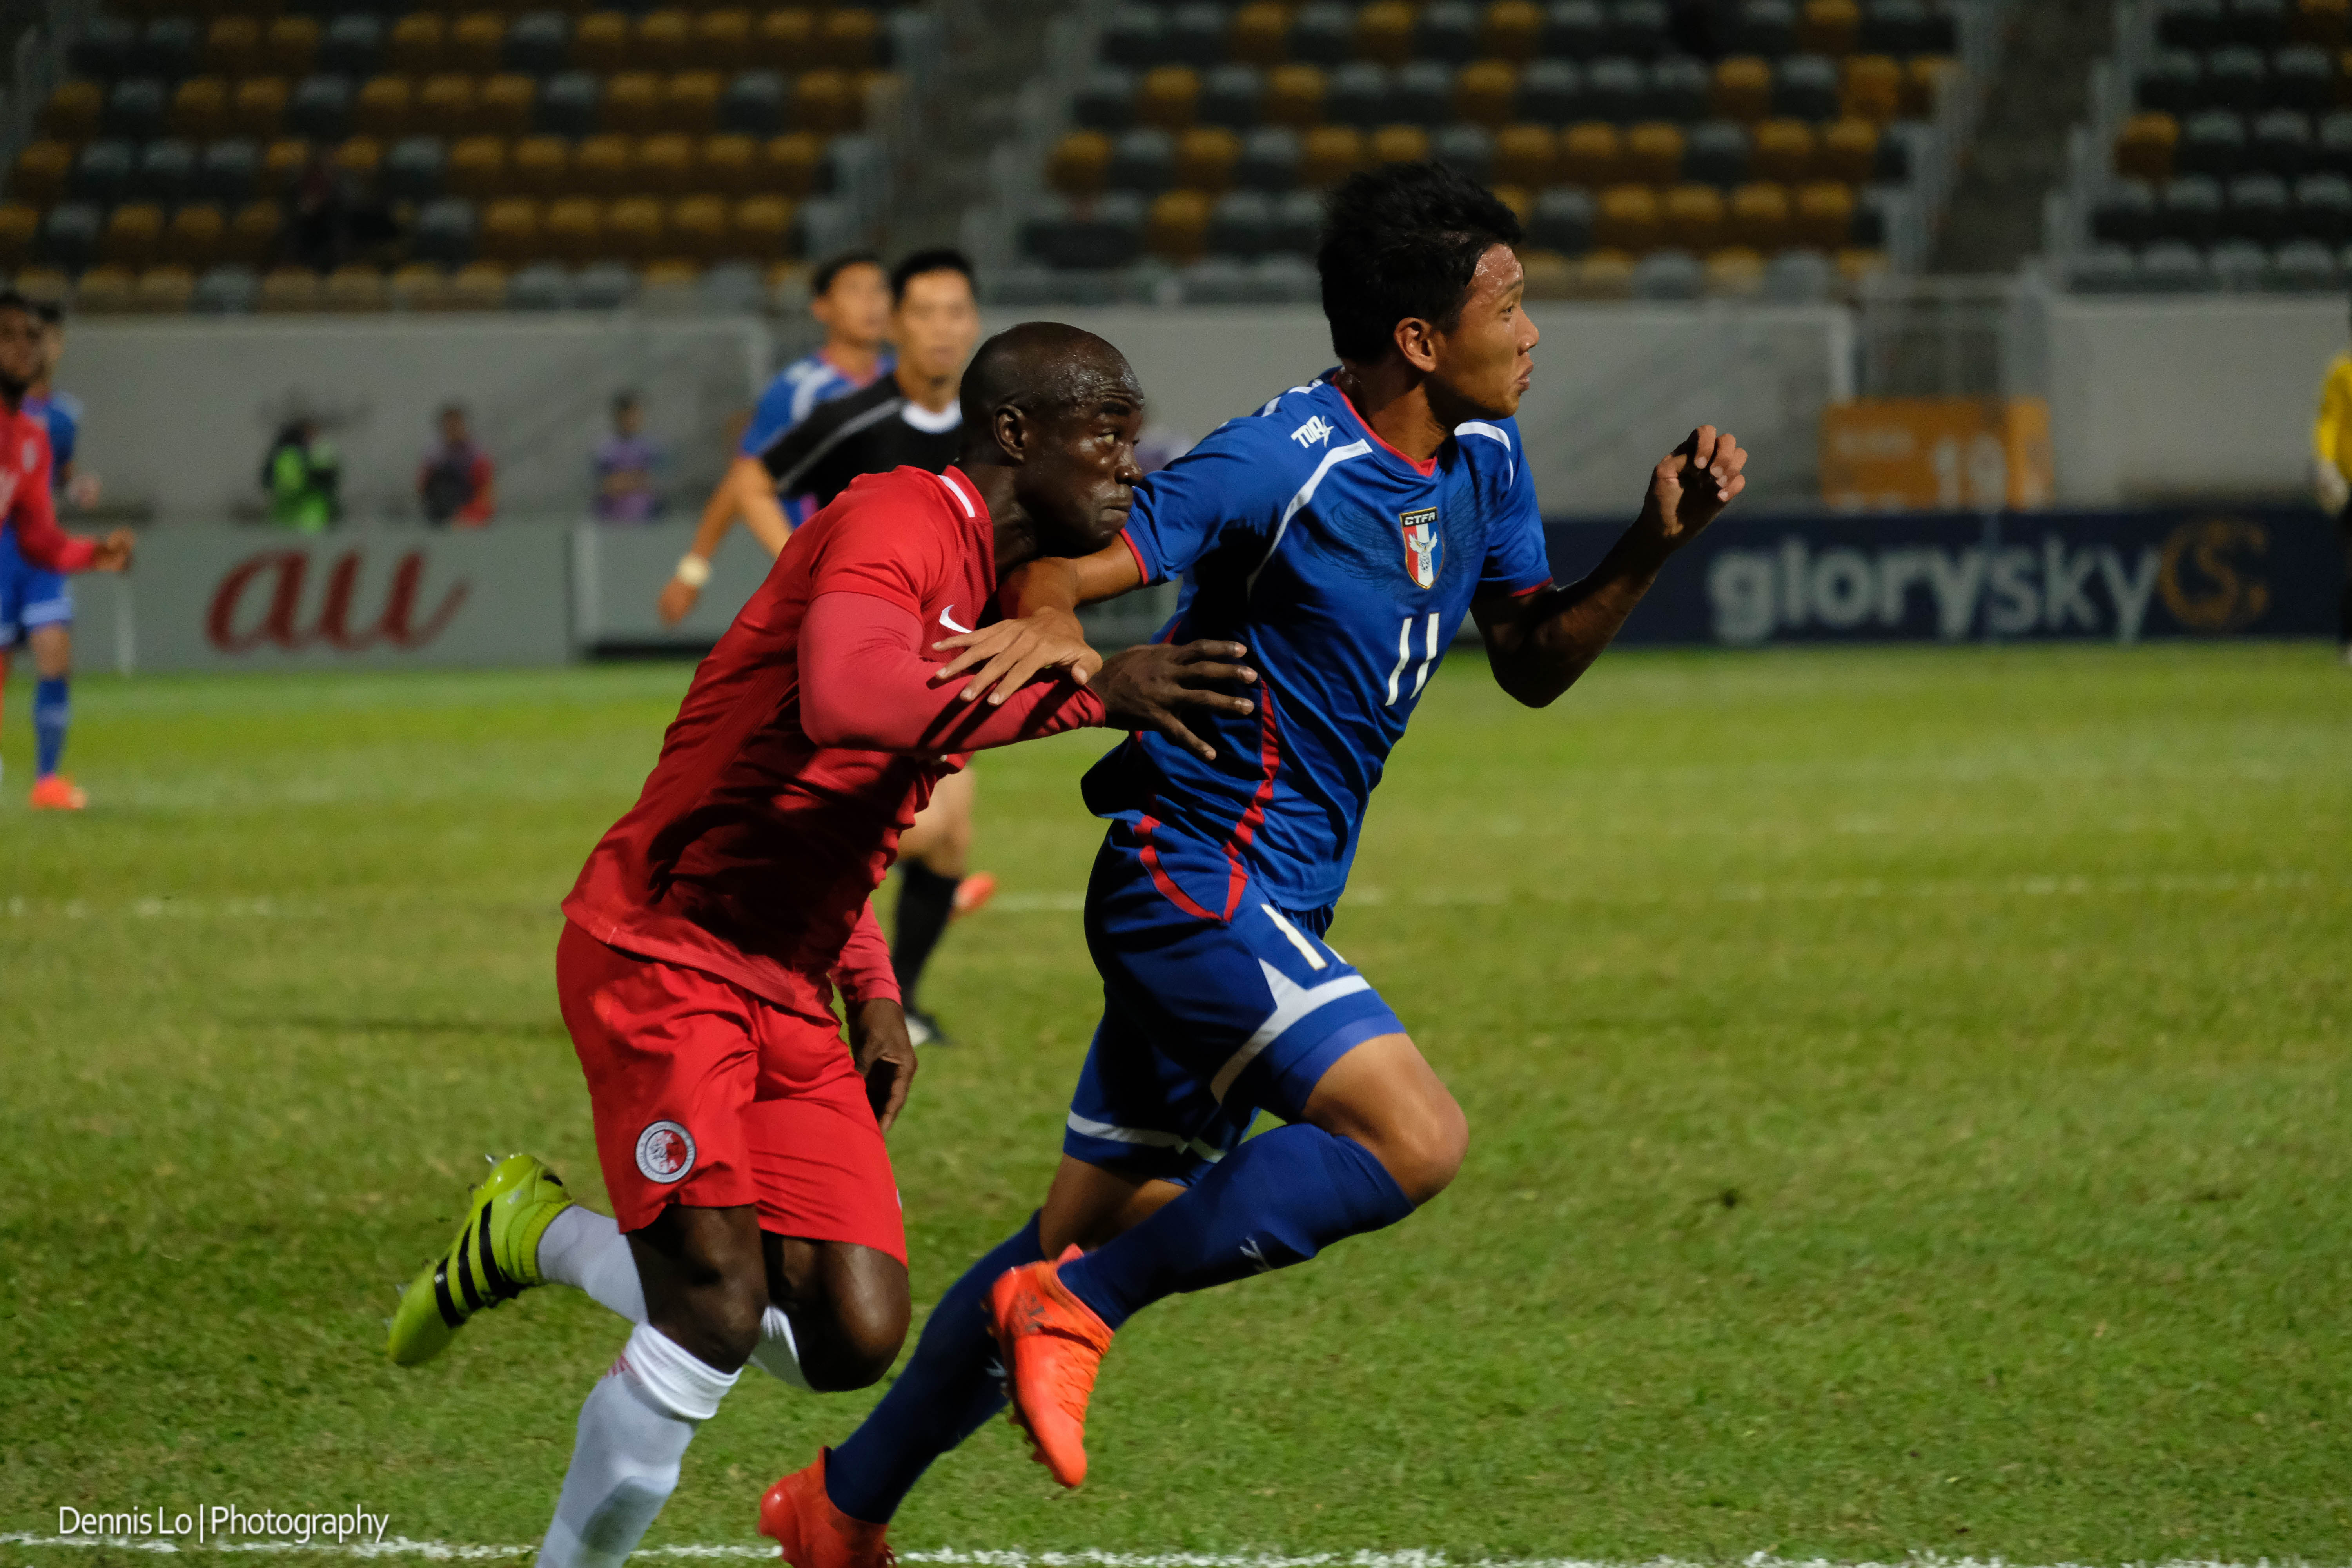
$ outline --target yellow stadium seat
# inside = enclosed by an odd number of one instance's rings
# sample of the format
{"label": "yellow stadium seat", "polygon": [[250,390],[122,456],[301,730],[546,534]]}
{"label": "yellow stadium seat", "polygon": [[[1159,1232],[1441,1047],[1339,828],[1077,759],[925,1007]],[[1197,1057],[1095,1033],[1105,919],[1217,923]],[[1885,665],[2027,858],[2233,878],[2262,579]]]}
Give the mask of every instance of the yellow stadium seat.
{"label": "yellow stadium seat", "polygon": [[47,302],[63,306],[71,293],[72,281],[63,270],[47,265],[26,268],[16,274],[15,284],[17,291],[35,303]]}
{"label": "yellow stadium seat", "polygon": [[538,84],[535,78],[523,73],[499,73],[480,82],[475,104],[475,124],[480,131],[513,136],[527,134],[533,124]]}
{"label": "yellow stadium seat", "polygon": [[695,138],[674,132],[646,138],[635,149],[633,185],[637,192],[669,194],[698,189]]}
{"label": "yellow stadium seat", "polygon": [[1377,164],[1424,162],[1430,157],[1431,145],[1428,132],[1419,125],[1394,124],[1377,128],[1370,139],[1369,151],[1372,162]]}
{"label": "yellow stadium seat", "polygon": [[119,264],[109,263],[87,268],[77,281],[74,295],[74,307],[79,313],[102,315],[128,312],[135,306],[135,277],[131,270]]}
{"label": "yellow stadium seat", "polygon": [[1493,171],[1497,183],[1518,184],[1539,189],[1553,183],[1559,157],[1559,138],[1549,127],[1531,122],[1508,125],[1496,134]]}
{"label": "yellow stadium seat", "polygon": [[39,117],[39,133],[46,138],[78,143],[95,136],[101,119],[104,102],[103,89],[94,81],[73,79],[59,84],[44,105]]}
{"label": "yellow stadium seat", "polygon": [[1516,184],[1498,183],[1490,187],[1496,199],[1511,209],[1515,216],[1524,224],[1532,214],[1534,203],[1534,192],[1528,187]]}
{"label": "yellow stadium seat", "polygon": [[461,137],[450,146],[444,174],[445,186],[450,194],[480,202],[500,195],[507,190],[508,148],[504,138],[484,135]]}
{"label": "yellow stadium seat", "polygon": [[1575,266],[1558,250],[1528,246],[1519,251],[1525,280],[1524,298],[1529,300],[1552,300],[1574,297]]}
{"label": "yellow stadium seat", "polygon": [[1717,250],[1707,258],[1706,265],[1706,291],[1711,296],[1720,298],[1754,298],[1761,293],[1765,279],[1765,259],[1754,250],[1740,247],[1730,247]]}
{"label": "yellow stadium seat", "polygon": [[607,205],[590,198],[566,198],[549,204],[534,256],[576,267],[603,253],[605,241],[604,216]]}
{"label": "yellow stadium seat", "polygon": [[1356,14],[1355,49],[1359,58],[1392,66],[1403,65],[1412,58],[1415,7],[1404,0],[1373,0]]}
{"label": "yellow stadium seat", "polygon": [[2339,47],[2345,44],[2352,27],[2347,27],[2347,19],[2352,19],[2352,0],[2299,0],[2293,26],[2295,37],[2300,42],[2328,47]]}
{"label": "yellow stadium seat", "polygon": [[355,98],[353,122],[355,129],[365,133],[394,139],[409,133],[414,115],[415,92],[414,81],[406,76],[387,74],[373,77],[362,85]]}
{"label": "yellow stadium seat", "polygon": [[1623,300],[1631,297],[1635,261],[1626,251],[1607,248],[1594,250],[1576,263],[1572,290],[1575,297],[1590,300]]}
{"label": "yellow stadium seat", "polygon": [[701,185],[722,195],[738,196],[751,194],[754,185],[757,144],[751,137],[738,133],[723,133],[703,139],[697,152],[697,161]]}
{"label": "yellow stadium seat", "polygon": [[1770,111],[1772,94],[1772,71],[1769,61],[1754,57],[1732,57],[1718,62],[1714,72],[1711,94],[1713,110],[1717,117],[1750,123],[1764,119]]}
{"label": "yellow stadium seat", "polygon": [[1878,126],[1868,120],[1843,119],[1823,129],[1818,137],[1812,167],[1821,176],[1853,184],[1868,184],[1875,173],[1877,150],[1881,133]]}
{"label": "yellow stadium seat", "polygon": [[1616,184],[1602,190],[1597,204],[1595,237],[1601,247],[1639,256],[1658,247],[1664,234],[1662,205],[1653,187],[1640,184]]}
{"label": "yellow stadium seat", "polygon": [[207,29],[200,63],[207,73],[231,77],[257,74],[262,69],[263,37],[260,20],[251,16],[226,16],[214,20]]}
{"label": "yellow stadium seat", "polygon": [[601,103],[601,121],[605,131],[641,136],[654,131],[661,113],[662,79],[652,72],[625,71],[606,78]]}
{"label": "yellow stadium seat", "polygon": [[816,56],[821,64],[843,70],[863,70],[877,65],[880,33],[879,21],[872,11],[857,7],[842,7],[824,12],[817,22],[815,42]]}
{"label": "yellow stadium seat", "polygon": [[279,138],[272,141],[265,147],[262,159],[261,185],[264,190],[278,193],[290,192],[308,166],[310,155],[309,143],[301,138]]}
{"label": "yellow stadium seat", "polygon": [[672,203],[667,213],[667,227],[670,247],[684,254],[685,258],[707,265],[727,256],[731,237],[727,203],[722,196],[708,195],[684,197]]}
{"label": "yellow stadium seat", "polygon": [[653,261],[641,270],[640,277],[646,294],[655,296],[666,295],[681,296],[688,294],[699,280],[702,269],[693,259],[683,257],[670,257]]}
{"label": "yellow stadium seat", "polygon": [[1267,76],[1267,88],[1261,112],[1265,123],[1303,130],[1320,123],[1327,87],[1324,71],[1313,65],[1297,64],[1276,67]]}
{"label": "yellow stadium seat", "polygon": [[1314,189],[1336,184],[1366,166],[1367,154],[1362,133],[1351,125],[1318,125],[1307,131],[1302,140],[1301,184]]}
{"label": "yellow stadium seat", "polygon": [[232,217],[221,246],[220,259],[255,267],[268,259],[278,244],[284,222],[282,208],[277,201],[257,200],[243,205]]}
{"label": "yellow stadium seat", "polygon": [[258,310],[272,313],[307,313],[320,309],[320,281],[318,275],[307,268],[279,267],[270,270],[262,279],[257,301]]}
{"label": "yellow stadium seat", "polygon": [[632,196],[612,203],[604,215],[604,250],[625,259],[642,261],[665,253],[668,239],[665,200],[653,196]]}
{"label": "yellow stadium seat", "polygon": [[1109,137],[1097,131],[1076,131],[1064,135],[1049,153],[1045,175],[1049,187],[1065,195],[1081,199],[1099,195],[1105,188],[1113,150]]}
{"label": "yellow stadium seat", "polygon": [[1623,157],[1622,140],[1615,125],[1603,121],[1585,121],[1569,127],[1560,136],[1558,177],[1565,183],[1596,189],[1616,184],[1620,181]]}
{"label": "yellow stadium seat", "polygon": [[63,142],[44,140],[32,142],[17,155],[8,190],[15,200],[46,207],[60,200],[66,192],[75,156],[75,148]]}
{"label": "yellow stadium seat", "polygon": [[2163,184],[2172,177],[2175,153],[2181,134],[2179,123],[2170,113],[2145,112],[2132,115],[2119,133],[2115,151],[2116,172],[2126,177]]}
{"label": "yellow stadium seat", "polygon": [[774,195],[758,195],[737,202],[730,211],[730,225],[738,254],[748,259],[765,261],[781,259],[791,254],[794,205],[789,198]]}
{"label": "yellow stadium seat", "polygon": [[820,180],[825,141],[814,133],[803,132],[771,138],[760,145],[757,160],[755,191],[778,194],[798,200],[814,193]]}
{"label": "yellow stadium seat", "polygon": [[118,205],[109,216],[99,243],[99,258],[105,263],[135,270],[156,263],[166,218],[158,204],[140,202]]}
{"label": "yellow stadium seat", "polygon": [[1688,184],[1675,186],[1667,194],[1663,204],[1662,216],[1666,244],[1704,256],[1720,247],[1727,208],[1720,192],[1710,184]]}
{"label": "yellow stadium seat", "polygon": [[853,131],[864,121],[863,105],[849,77],[833,69],[815,69],[803,72],[798,79],[792,105],[793,122],[800,129],[831,134]]}
{"label": "yellow stadium seat", "polygon": [[418,89],[415,101],[415,122],[445,135],[474,133],[480,130],[476,113],[478,92],[476,79],[466,73],[442,72],[425,78]]}
{"label": "yellow stadium seat", "polygon": [[165,121],[172,134],[193,141],[206,142],[226,135],[230,123],[230,86],[226,79],[216,76],[198,76],[183,80],[174,90]]}
{"label": "yellow stadium seat", "polygon": [[1181,265],[1200,259],[1204,253],[1212,203],[1199,192],[1174,190],[1161,194],[1151,202],[1147,216],[1144,243],[1152,253],[1164,260]]}
{"label": "yellow stadium seat", "polygon": [[696,17],[686,66],[692,68],[730,71],[746,68],[752,48],[752,17],[749,10],[722,8]]}
{"label": "yellow stadium seat", "polygon": [[1755,130],[1752,145],[1750,169],[1756,179],[1791,184],[1803,181],[1811,172],[1817,142],[1813,128],[1801,121],[1781,119],[1766,121]]}
{"label": "yellow stadium seat", "polygon": [[647,12],[635,22],[631,68],[669,71],[686,68],[692,40],[693,20],[684,10],[663,8]]}
{"label": "yellow stadium seat", "polygon": [[1833,56],[1846,56],[1855,47],[1861,26],[1861,9],[1855,0],[1806,0],[1799,17],[1797,38],[1799,47],[1805,52]]}
{"label": "yellow stadium seat", "polygon": [[185,204],[174,211],[163,237],[159,254],[166,261],[201,271],[213,265],[221,256],[228,227],[226,214],[216,203]]}
{"label": "yellow stadium seat", "polygon": [[494,261],[476,261],[460,268],[449,280],[443,297],[444,308],[455,310],[495,310],[505,304],[509,274],[506,268]]}
{"label": "yellow stadium seat", "polygon": [[282,16],[270,20],[262,40],[263,58],[258,67],[228,73],[234,75],[268,73],[297,79],[310,73],[315,67],[320,37],[320,27],[316,18],[306,16]]}
{"label": "yellow stadium seat", "polygon": [[1632,127],[1624,139],[1623,177],[1631,180],[1664,185],[1679,180],[1686,142],[1679,126],[1664,121],[1648,121]]}
{"label": "yellow stadium seat", "polygon": [[763,68],[795,72],[810,68],[814,60],[814,18],[807,9],[795,7],[767,11],[754,23],[751,64]]}
{"label": "yellow stadium seat", "polygon": [[1923,57],[1913,58],[1906,66],[1901,117],[1907,119],[1927,119],[1932,117],[1948,81],[1958,75],[1958,62],[1947,57]]}
{"label": "yellow stadium seat", "polygon": [[331,157],[332,165],[340,172],[362,182],[373,182],[381,168],[383,156],[383,145],[376,137],[360,135],[348,138],[337,146]]}
{"label": "yellow stadium seat", "polygon": [[500,69],[508,25],[505,16],[498,11],[476,11],[458,16],[447,32],[445,57],[450,68],[484,75]]}
{"label": "yellow stadium seat", "polygon": [[1230,188],[1242,152],[1241,138],[1233,131],[1221,127],[1195,127],[1183,132],[1178,139],[1175,180],[1179,185],[1219,195]]}
{"label": "yellow stadium seat", "polygon": [[386,69],[421,76],[447,68],[445,58],[447,27],[444,17],[434,12],[413,12],[401,17],[394,26],[386,41]]}
{"label": "yellow stadium seat", "polygon": [[1846,247],[1839,249],[1834,258],[1841,280],[1850,289],[1857,289],[1870,279],[1885,271],[1887,266],[1887,258],[1884,251],[1873,248]]}
{"label": "yellow stadium seat", "polygon": [[567,187],[571,171],[571,144],[567,138],[551,135],[532,135],[514,142],[508,163],[507,178],[509,187],[520,195],[547,198],[562,193]]}
{"label": "yellow stadium seat", "polygon": [[1842,69],[1841,106],[1843,114],[1884,124],[1895,119],[1900,111],[1903,93],[1903,68],[1891,57],[1881,55],[1855,55],[1844,59]]}
{"label": "yellow stadium seat", "polygon": [[1543,11],[1531,0],[1493,0],[1484,14],[1480,37],[1482,49],[1488,57],[1521,64],[1538,56],[1543,23]]}
{"label": "yellow stadium seat", "polygon": [[592,195],[614,196],[625,194],[635,167],[635,139],[611,132],[583,138],[573,150],[571,185],[573,190]]}
{"label": "yellow stadium seat", "polygon": [[247,78],[236,84],[231,99],[228,115],[228,128],[236,134],[265,140],[278,136],[290,93],[285,79],[273,77]]}
{"label": "yellow stadium seat", "polygon": [[1788,247],[1791,230],[1791,212],[1787,187],[1778,183],[1759,181],[1740,185],[1733,192],[1725,232],[1729,242],[1769,256]]}
{"label": "yellow stadium seat", "polygon": [[489,202],[482,210],[476,244],[482,257],[511,266],[535,259],[540,251],[543,204],[530,198],[509,197]]}
{"label": "yellow stadium seat", "polygon": [[320,307],[331,311],[367,312],[384,310],[389,301],[384,276],[377,267],[354,263],[337,268],[322,283]]}
{"label": "yellow stadium seat", "polygon": [[447,276],[439,265],[432,262],[412,262],[401,266],[393,272],[388,283],[388,301],[393,308],[410,310],[432,310],[446,308]]}
{"label": "yellow stadium seat", "polygon": [[163,264],[148,269],[140,275],[135,287],[131,308],[141,312],[158,314],[177,313],[187,310],[193,298],[195,279],[195,271],[184,265]]}
{"label": "yellow stadium seat", "polygon": [[698,70],[677,72],[665,80],[656,128],[671,133],[707,134],[714,130],[717,109],[723,89],[723,80],[718,72]]}
{"label": "yellow stadium seat", "polygon": [[1503,126],[1511,118],[1517,89],[1517,70],[1511,63],[1490,58],[1465,66],[1456,76],[1454,96],[1454,111],[1459,120],[1494,129]]}
{"label": "yellow stadium seat", "polygon": [[13,271],[29,260],[35,240],[37,236],[42,215],[39,208],[21,200],[0,201],[0,265]]}
{"label": "yellow stadium seat", "polygon": [[1202,85],[1196,72],[1187,66],[1172,65],[1155,68],[1145,74],[1139,87],[1136,108],[1137,119],[1144,124],[1174,132],[1188,128],[1193,121]]}
{"label": "yellow stadium seat", "polygon": [[1235,13],[1229,36],[1229,55],[1235,61],[1268,68],[1283,63],[1290,23],[1288,8],[1278,0],[1251,0]]}
{"label": "yellow stadium seat", "polygon": [[594,11],[581,18],[572,33],[569,53],[573,67],[604,74],[631,68],[635,64],[629,16],[619,11]]}
{"label": "yellow stadium seat", "polygon": [[1852,187],[1834,182],[1812,182],[1799,188],[1795,195],[1792,232],[1798,244],[1825,250],[1837,250],[1846,246],[1850,241],[1856,202]]}

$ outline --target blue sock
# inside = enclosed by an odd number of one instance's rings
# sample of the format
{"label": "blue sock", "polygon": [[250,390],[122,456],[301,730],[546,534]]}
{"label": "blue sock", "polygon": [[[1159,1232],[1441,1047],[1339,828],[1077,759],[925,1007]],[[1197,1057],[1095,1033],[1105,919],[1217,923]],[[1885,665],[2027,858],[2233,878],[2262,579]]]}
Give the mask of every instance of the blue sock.
{"label": "blue sock", "polygon": [[1004,1405],[995,1343],[985,1310],[989,1289],[1003,1272],[1042,1259],[1038,1217],[1034,1214],[1022,1227],[960,1278],[929,1315],[914,1354],[884,1397],[851,1436],[833,1450],[825,1468],[825,1490],[835,1506],[853,1519],[885,1523],[933,1460],[960,1444]]}
{"label": "blue sock", "polygon": [[57,772],[65,743],[70,715],[69,678],[63,676],[40,679],[36,689],[33,714],[37,738],[37,776],[47,776]]}
{"label": "blue sock", "polygon": [[1245,1141],[1182,1194],[1131,1230],[1057,1270],[1060,1281],[1115,1330],[1138,1310],[1170,1294],[1193,1291],[1307,1260],[1334,1241],[1395,1224],[1412,1212],[1413,1206],[1379,1161],[1359,1142],[1297,1122]]}

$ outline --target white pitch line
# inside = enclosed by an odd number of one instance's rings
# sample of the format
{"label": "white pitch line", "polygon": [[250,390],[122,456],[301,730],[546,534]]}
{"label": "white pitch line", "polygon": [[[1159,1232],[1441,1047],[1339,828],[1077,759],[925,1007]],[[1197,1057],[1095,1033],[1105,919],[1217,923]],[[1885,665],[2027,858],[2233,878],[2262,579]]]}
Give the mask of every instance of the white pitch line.
{"label": "white pitch line", "polygon": [[[1662,1557],[1635,1563],[1570,1558],[1454,1559],[1444,1552],[1423,1550],[1237,1553],[938,1549],[897,1553],[899,1563],[957,1568],[1722,1568],[1719,1564]],[[189,1546],[166,1539],[0,1533],[0,1547],[111,1548],[161,1553],[306,1553],[363,1559],[408,1557],[431,1561],[488,1561],[536,1556],[538,1544],[490,1545],[393,1539],[379,1542],[342,1543],[289,1541],[245,1541]],[[1789,1560],[1759,1552],[1738,1561],[1738,1568],[2032,1568],[2004,1560],[1924,1555],[1843,1564],[1827,1559]],[[775,1561],[776,1548],[733,1544],[682,1544],[639,1549],[634,1558]],[[2280,1559],[2242,1565],[2216,1560],[2185,1559],[2132,1565],[2136,1568],[2315,1568],[2305,1559]],[[2082,1568],[2075,1564],[2051,1564],[2045,1568]]]}

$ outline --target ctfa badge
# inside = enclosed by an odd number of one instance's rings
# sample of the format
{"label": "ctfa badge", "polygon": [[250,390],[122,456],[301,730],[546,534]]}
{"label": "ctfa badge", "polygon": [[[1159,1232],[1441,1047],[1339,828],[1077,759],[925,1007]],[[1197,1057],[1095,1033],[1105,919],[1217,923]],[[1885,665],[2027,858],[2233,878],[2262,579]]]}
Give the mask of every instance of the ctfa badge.
{"label": "ctfa badge", "polygon": [[1425,590],[1434,587],[1438,578],[1442,541],[1437,525],[1438,511],[1435,507],[1402,513],[1401,521],[1408,573],[1417,586]]}

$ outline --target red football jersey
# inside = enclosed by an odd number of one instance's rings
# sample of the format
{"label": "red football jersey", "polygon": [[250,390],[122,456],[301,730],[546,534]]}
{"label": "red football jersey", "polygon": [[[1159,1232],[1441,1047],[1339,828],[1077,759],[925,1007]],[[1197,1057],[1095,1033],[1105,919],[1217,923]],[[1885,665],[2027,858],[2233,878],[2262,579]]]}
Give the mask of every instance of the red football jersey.
{"label": "red football jersey", "polygon": [[697,672],[637,803],[597,844],[562,909],[567,917],[608,945],[721,975],[782,1006],[823,1015],[831,999],[826,975],[895,855],[896,844],[940,777],[962,764],[963,757],[817,746],[803,730],[800,632],[811,602],[827,592],[867,595],[914,614],[925,628],[975,627],[995,592],[993,529],[986,507],[963,474],[904,468],[858,479],[793,536],[767,578]]}
{"label": "red football jersey", "polygon": [[88,569],[97,546],[93,540],[66,533],[57,523],[51,489],[51,449],[46,426],[40,418],[0,405],[0,521],[14,526],[20,552],[33,564],[44,570],[72,573]]}

